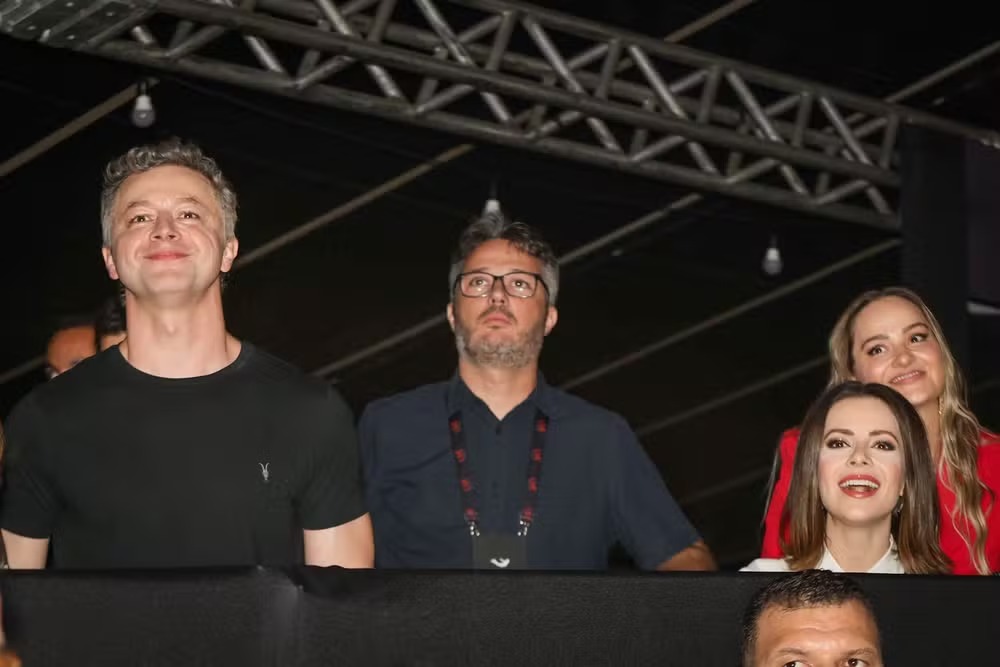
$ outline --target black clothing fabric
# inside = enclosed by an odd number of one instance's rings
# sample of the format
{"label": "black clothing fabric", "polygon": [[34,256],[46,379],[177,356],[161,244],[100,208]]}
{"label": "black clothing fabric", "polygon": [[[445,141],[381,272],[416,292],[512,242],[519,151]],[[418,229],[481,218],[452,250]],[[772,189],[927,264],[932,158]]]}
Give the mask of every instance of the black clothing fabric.
{"label": "black clothing fabric", "polygon": [[169,379],[148,375],[131,366],[115,346],[34,390],[13,410],[6,424],[8,447],[0,520],[3,529],[27,537],[52,539],[52,566],[62,568],[159,568],[261,564],[286,565],[303,562],[302,529],[322,529],[342,524],[364,514],[356,436],[349,408],[333,389],[245,342],[235,362],[215,373],[197,378]]}
{"label": "black clothing fabric", "polygon": [[526,539],[528,569],[607,569],[609,549],[619,541],[641,567],[650,570],[699,539],[624,419],[615,414],[547,385],[541,376],[532,395],[499,421],[457,376],[449,382],[430,385],[372,403],[363,414],[359,428],[368,507],[374,523],[377,568],[468,568],[472,566],[472,538],[463,516],[461,493],[449,433],[449,417],[460,410],[470,465],[477,487],[480,530],[484,533],[515,535],[524,501],[534,416],[539,408],[549,419],[536,515]]}

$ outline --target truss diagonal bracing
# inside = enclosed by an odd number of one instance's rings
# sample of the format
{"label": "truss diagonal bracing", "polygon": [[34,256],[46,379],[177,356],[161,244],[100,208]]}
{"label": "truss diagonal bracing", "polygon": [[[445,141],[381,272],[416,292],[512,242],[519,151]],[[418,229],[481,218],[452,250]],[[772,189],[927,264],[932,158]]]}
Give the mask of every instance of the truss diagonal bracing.
{"label": "truss diagonal bracing", "polygon": [[895,208],[898,197],[897,134],[902,123],[915,123],[993,140],[990,135],[906,109],[526,5],[494,0],[153,0],[0,0],[0,28],[14,36],[166,70],[191,74],[308,101],[452,131],[476,139],[535,150],[709,191],[843,220],[891,228],[898,225]]}

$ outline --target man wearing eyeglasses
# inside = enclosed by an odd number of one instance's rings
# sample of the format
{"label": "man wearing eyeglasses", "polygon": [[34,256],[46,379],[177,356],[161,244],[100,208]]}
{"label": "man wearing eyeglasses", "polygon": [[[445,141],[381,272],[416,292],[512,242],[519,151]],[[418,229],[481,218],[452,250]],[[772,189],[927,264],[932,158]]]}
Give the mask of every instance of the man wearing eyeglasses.
{"label": "man wearing eyeglasses", "polygon": [[449,272],[450,298],[446,311],[458,349],[458,370],[450,381],[426,386],[370,404],[361,418],[360,432],[367,499],[374,525],[377,567],[395,568],[603,570],[607,568],[609,550],[618,541],[640,567],[652,570],[715,569],[713,558],[670,494],[627,423],[621,417],[547,385],[537,366],[544,338],[557,323],[558,262],[551,248],[532,227],[508,220],[494,208],[463,232]]}

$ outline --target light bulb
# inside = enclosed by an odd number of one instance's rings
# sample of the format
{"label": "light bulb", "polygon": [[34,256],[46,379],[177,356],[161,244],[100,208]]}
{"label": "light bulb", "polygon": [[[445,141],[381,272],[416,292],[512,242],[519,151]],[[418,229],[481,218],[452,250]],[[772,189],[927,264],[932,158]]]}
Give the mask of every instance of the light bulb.
{"label": "light bulb", "polygon": [[139,83],[139,93],[136,97],[131,114],[131,119],[134,125],[140,128],[145,128],[149,127],[155,123],[156,117],[155,110],[153,106],[151,98],[147,91],[147,86],[145,82]]}
{"label": "light bulb", "polygon": [[766,251],[761,265],[764,273],[770,276],[775,276],[781,273],[783,269],[783,263],[780,251],[777,245],[776,239],[772,237],[770,244]]}

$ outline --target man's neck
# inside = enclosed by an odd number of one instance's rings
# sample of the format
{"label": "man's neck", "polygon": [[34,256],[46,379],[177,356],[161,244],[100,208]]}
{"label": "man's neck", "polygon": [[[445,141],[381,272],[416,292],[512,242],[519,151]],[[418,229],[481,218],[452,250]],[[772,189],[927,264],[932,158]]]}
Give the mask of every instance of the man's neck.
{"label": "man's neck", "polygon": [[526,399],[536,387],[538,370],[536,362],[521,368],[497,368],[477,365],[464,358],[459,358],[459,375],[471,392],[485,403],[496,417],[501,420],[512,410]]}
{"label": "man's neck", "polygon": [[887,518],[879,523],[868,526],[854,526],[842,524],[828,515],[826,526],[826,544],[829,551],[840,566],[847,572],[867,572],[881,560],[889,548],[891,531],[891,519]]}
{"label": "man's neck", "polygon": [[167,378],[188,378],[209,375],[226,367],[237,358],[241,343],[226,332],[220,296],[211,292],[199,302],[174,306],[143,303],[129,293],[126,307],[127,319],[127,338],[120,346],[121,352],[132,366],[150,375]]}

